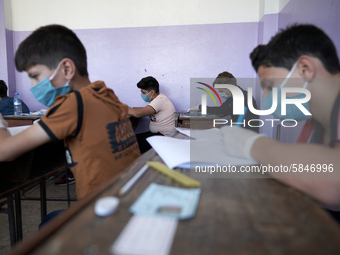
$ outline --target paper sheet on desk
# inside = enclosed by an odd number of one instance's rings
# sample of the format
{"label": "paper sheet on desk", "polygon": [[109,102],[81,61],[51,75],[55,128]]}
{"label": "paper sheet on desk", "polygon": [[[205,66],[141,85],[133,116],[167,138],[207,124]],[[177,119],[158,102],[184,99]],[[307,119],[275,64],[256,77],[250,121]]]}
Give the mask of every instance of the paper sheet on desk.
{"label": "paper sheet on desk", "polygon": [[189,137],[197,139],[207,138],[208,139],[212,139],[217,138],[215,139],[220,139],[219,134],[219,130],[218,128],[204,129],[200,130],[187,128],[176,127],[175,129],[179,132]]}
{"label": "paper sheet on desk", "polygon": [[220,166],[237,165],[251,165],[256,164],[256,161],[242,158],[233,157],[227,154],[225,151],[224,145],[222,141],[222,136],[217,128],[204,130],[190,130],[190,137],[195,138],[191,140],[179,139],[170,137],[154,136],[147,138],[147,140],[162,159],[167,166],[172,169],[176,167],[183,168],[195,168],[195,165],[214,165],[219,164]]}
{"label": "paper sheet on desk", "polygon": [[28,125],[24,126],[10,127],[8,129],[11,135],[13,136],[21,132],[31,126],[32,125]]}
{"label": "paper sheet on desk", "polygon": [[176,127],[175,129],[179,132],[189,137],[190,137],[190,128],[186,128]]}

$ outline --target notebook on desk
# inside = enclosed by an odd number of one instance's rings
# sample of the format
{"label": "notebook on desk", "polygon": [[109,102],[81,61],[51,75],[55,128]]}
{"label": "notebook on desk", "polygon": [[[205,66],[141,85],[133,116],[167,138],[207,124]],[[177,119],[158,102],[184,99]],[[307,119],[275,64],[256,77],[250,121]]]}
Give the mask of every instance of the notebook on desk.
{"label": "notebook on desk", "polygon": [[236,165],[251,165],[256,164],[256,161],[231,156],[226,153],[222,140],[222,136],[217,128],[206,130],[190,130],[190,134],[191,140],[160,136],[153,136],[146,139],[170,169],[179,168],[194,169],[196,165],[205,165],[218,164],[221,166]]}

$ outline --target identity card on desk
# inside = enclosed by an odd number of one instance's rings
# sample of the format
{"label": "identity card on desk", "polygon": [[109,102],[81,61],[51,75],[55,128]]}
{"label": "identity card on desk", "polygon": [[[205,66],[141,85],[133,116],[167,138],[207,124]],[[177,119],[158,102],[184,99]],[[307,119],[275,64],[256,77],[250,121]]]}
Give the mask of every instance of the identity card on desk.
{"label": "identity card on desk", "polygon": [[130,212],[134,214],[141,215],[159,216],[163,216],[177,219],[179,220],[192,218],[195,214],[198,202],[200,197],[201,189],[197,188],[191,189],[184,188],[172,187],[151,183],[148,187],[137,200],[130,208]]}

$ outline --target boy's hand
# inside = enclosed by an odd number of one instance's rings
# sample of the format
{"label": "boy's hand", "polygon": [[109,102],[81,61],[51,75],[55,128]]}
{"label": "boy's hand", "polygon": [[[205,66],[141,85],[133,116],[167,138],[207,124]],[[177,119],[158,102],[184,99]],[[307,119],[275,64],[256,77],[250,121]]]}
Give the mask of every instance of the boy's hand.
{"label": "boy's hand", "polygon": [[230,155],[238,157],[245,158],[253,160],[252,156],[251,155],[251,149],[253,145],[254,142],[259,138],[265,136],[265,134],[259,134],[250,130],[245,129],[237,126],[226,126],[222,128],[221,127],[220,131],[223,137],[223,142],[225,146],[226,152]]}
{"label": "boy's hand", "polygon": [[7,128],[8,127],[8,123],[6,122],[2,116],[1,112],[0,114],[0,128]]}

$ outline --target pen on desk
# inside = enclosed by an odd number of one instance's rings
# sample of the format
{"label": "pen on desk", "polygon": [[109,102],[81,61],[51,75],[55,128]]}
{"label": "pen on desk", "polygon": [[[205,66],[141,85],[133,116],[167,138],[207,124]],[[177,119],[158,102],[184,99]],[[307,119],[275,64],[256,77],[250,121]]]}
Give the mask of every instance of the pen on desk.
{"label": "pen on desk", "polygon": [[129,192],[130,190],[141,177],[146,171],[149,167],[146,163],[128,182],[119,190],[119,195],[122,196]]}
{"label": "pen on desk", "polygon": [[239,115],[238,117],[236,126],[241,126],[241,123],[243,123],[245,116],[247,113],[248,108],[245,106],[244,109],[244,114],[243,115]]}

